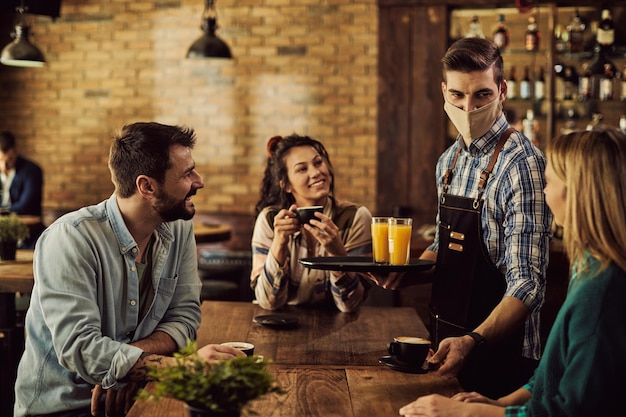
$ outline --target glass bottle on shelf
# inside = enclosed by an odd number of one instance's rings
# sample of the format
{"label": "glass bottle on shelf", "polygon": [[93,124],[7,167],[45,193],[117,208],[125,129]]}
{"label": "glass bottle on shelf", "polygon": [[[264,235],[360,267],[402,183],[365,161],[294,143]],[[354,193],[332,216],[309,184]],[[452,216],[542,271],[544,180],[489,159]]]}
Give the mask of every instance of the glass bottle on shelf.
{"label": "glass bottle on shelf", "polygon": [[600,80],[600,97],[599,97],[601,101],[607,101],[613,99],[613,83],[615,76],[614,70],[610,64],[606,63],[604,66],[604,76]]}
{"label": "glass bottle on shelf", "polygon": [[591,72],[589,67],[587,63],[583,64],[581,73],[579,77],[578,92],[578,100],[583,101],[589,100],[591,97]]}
{"label": "glass bottle on shelf", "polygon": [[531,95],[531,83],[528,66],[527,65],[524,69],[524,76],[521,81],[520,84],[519,95],[521,99],[529,99]]}
{"label": "glass bottle on shelf", "polygon": [[478,16],[473,16],[473,17],[469,25],[469,28],[466,34],[467,39],[468,38],[474,37],[481,38],[485,38]]}
{"label": "glass bottle on shelf", "polygon": [[507,80],[507,98],[509,99],[513,99],[517,98],[517,82],[515,74],[515,66],[511,66],[510,73],[510,74]]}
{"label": "glass bottle on shelf", "polygon": [[609,49],[613,48],[615,37],[615,27],[610,10],[606,8],[602,10],[601,19],[598,25],[596,36],[596,40],[600,47],[604,49]]}
{"label": "glass bottle on shelf", "polygon": [[539,43],[540,35],[536,21],[535,16],[530,16],[528,19],[528,24],[527,29],[525,33],[525,49],[528,51],[537,51],[539,48]]}
{"label": "glass bottle on shelf", "polygon": [[570,52],[582,52],[584,49],[584,33],[586,26],[581,19],[580,14],[578,8],[576,8],[574,16],[566,28],[568,32],[568,39],[567,44]]}
{"label": "glass bottle on shelf", "polygon": [[619,129],[624,133],[626,133],[626,115],[622,114],[619,120]]}
{"label": "glass bottle on shelf", "polygon": [[[590,77],[590,93],[592,99],[600,99],[602,94],[602,81],[606,79],[608,73],[612,73],[613,77],[617,72],[615,65],[608,57],[607,55],[609,51],[601,46],[600,44],[596,43],[594,50],[594,56],[589,63]],[[603,83],[607,84],[607,80]]]}
{"label": "glass bottle on shelf", "polygon": [[534,91],[535,99],[538,100],[543,100],[545,97],[545,76],[544,67],[542,66],[539,70],[539,74],[534,84]]}
{"label": "glass bottle on shelf", "polygon": [[495,30],[493,35],[493,39],[494,43],[498,46],[500,50],[504,50],[508,46],[509,40],[509,32],[506,26],[505,21],[504,15],[500,14],[498,18],[498,24]]}
{"label": "glass bottle on shelf", "polygon": [[567,49],[567,43],[568,35],[565,28],[560,23],[555,26],[554,32],[555,44],[555,48],[557,52],[565,52]]}
{"label": "glass bottle on shelf", "polygon": [[624,70],[621,75],[620,86],[620,97],[621,101],[626,101],[626,68],[625,66]]}
{"label": "glass bottle on shelf", "polygon": [[537,146],[539,146],[539,143],[537,135],[538,127],[537,122],[534,116],[534,112],[532,109],[528,109],[526,114],[526,118],[522,122],[523,134]]}

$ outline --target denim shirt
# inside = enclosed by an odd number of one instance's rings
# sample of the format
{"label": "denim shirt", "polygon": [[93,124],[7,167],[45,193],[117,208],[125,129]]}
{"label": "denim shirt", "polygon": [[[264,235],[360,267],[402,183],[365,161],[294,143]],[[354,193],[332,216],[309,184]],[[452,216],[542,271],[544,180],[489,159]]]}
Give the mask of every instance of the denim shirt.
{"label": "denim shirt", "polygon": [[142,350],[129,344],[159,331],[169,334],[180,348],[190,339],[195,340],[200,320],[200,281],[198,276],[196,247],[192,222],[180,220],[159,225],[155,231],[152,249],[152,280],[154,295],[145,318],[139,322],[139,278],[135,261],[139,248],[126,227],[114,195],[97,205],[83,208],[60,218],[43,233],[36,246],[34,256],[35,282],[26,319],[26,337],[25,351],[19,365],[15,389],[16,393],[15,416],[45,414],[90,406],[91,390],[96,383],[107,389],[120,389],[124,383],[120,383],[142,354]]}

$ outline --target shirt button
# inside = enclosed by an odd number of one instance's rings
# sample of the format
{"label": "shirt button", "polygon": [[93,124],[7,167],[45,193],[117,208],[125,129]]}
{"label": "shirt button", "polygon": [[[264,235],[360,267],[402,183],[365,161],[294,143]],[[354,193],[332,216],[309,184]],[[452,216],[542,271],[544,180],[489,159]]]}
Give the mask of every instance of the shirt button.
{"label": "shirt button", "polygon": [[131,269],[131,271],[135,272],[136,271],[136,267],[134,266],[132,266]]}
{"label": "shirt button", "polygon": [[126,247],[124,246],[123,245],[121,249],[123,252],[126,251]]}
{"label": "shirt button", "polygon": [[131,306],[135,306],[137,304],[136,300],[131,300],[130,303]]}
{"label": "shirt button", "polygon": [[132,251],[133,253],[137,253],[138,251],[138,249],[137,248],[133,248]]}

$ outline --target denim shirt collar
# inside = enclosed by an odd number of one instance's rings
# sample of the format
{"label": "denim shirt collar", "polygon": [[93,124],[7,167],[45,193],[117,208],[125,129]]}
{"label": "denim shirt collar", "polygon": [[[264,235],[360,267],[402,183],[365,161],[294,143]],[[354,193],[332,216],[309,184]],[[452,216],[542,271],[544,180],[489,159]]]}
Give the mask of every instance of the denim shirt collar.
{"label": "denim shirt collar", "polygon": [[[108,217],[119,247],[120,253],[124,254],[138,246],[127,227],[119,208],[116,195],[114,192],[110,197],[105,204],[106,216]],[[156,233],[163,242],[168,245],[174,240],[174,236],[171,227],[170,223],[160,223],[156,229]]]}

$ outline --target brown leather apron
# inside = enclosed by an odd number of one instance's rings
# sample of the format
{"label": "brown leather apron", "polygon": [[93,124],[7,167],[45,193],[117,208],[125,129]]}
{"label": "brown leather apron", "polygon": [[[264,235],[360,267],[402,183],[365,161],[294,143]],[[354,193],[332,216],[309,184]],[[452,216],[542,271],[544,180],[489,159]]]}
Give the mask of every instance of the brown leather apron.
{"label": "brown leather apron", "polygon": [[[445,173],[439,211],[439,245],[435,274],[432,287],[430,328],[435,348],[445,337],[460,336],[472,331],[483,322],[501,300],[506,289],[505,277],[496,267],[489,255],[483,239],[481,223],[481,213],[484,202],[482,198],[487,181],[504,144],[514,129],[509,127],[501,136],[488,166],[481,174],[475,199],[448,194],[449,186],[461,149],[457,153],[450,168]],[[518,382],[516,364],[521,361],[521,353],[524,331],[522,327],[505,341],[478,347],[471,353],[458,377],[459,381],[466,390],[479,392],[490,397],[495,397],[509,393],[527,381]],[[513,387],[502,379],[514,379]]]}

